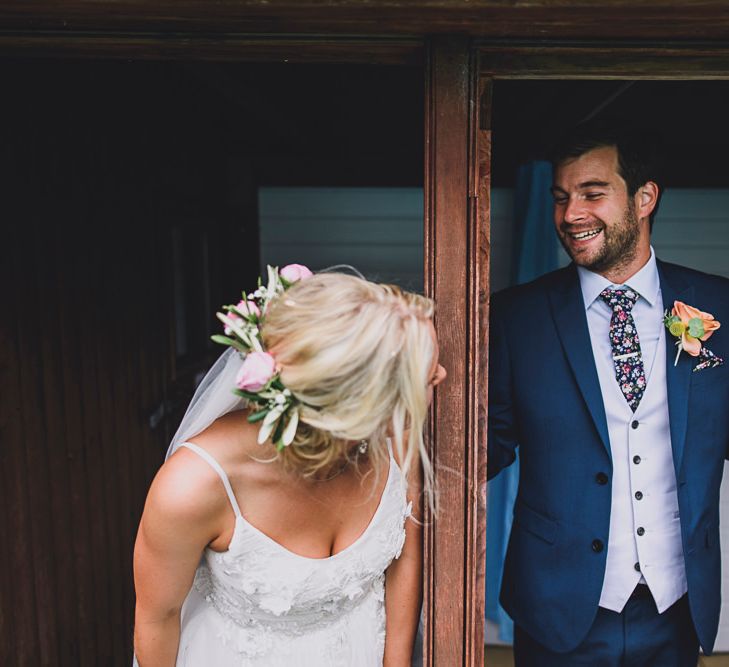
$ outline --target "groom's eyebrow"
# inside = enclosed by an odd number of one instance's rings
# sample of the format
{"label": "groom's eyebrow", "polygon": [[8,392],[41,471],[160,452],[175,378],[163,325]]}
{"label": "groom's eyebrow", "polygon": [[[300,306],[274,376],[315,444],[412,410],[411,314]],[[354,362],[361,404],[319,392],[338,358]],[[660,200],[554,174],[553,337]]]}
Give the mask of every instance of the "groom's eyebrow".
{"label": "groom's eyebrow", "polygon": [[[577,185],[577,189],[581,190],[596,187],[609,187],[611,183],[604,181],[598,180],[594,179],[596,180],[591,180],[580,183]],[[553,194],[558,193],[567,194],[567,191],[557,185],[553,185],[550,189]]]}
{"label": "groom's eyebrow", "polygon": [[[578,183],[577,188],[579,190],[587,190],[590,188],[606,188],[610,186],[610,182],[609,184],[608,181],[599,181],[596,179],[589,181],[583,181],[582,183]],[[568,191],[563,188],[559,187],[559,185],[553,185],[550,189],[553,195],[556,194],[561,194],[566,195]]]}
{"label": "groom's eyebrow", "polygon": [[578,189],[585,189],[593,187],[606,187],[610,185],[610,183],[605,181],[595,180],[592,180],[583,182],[578,185]]}

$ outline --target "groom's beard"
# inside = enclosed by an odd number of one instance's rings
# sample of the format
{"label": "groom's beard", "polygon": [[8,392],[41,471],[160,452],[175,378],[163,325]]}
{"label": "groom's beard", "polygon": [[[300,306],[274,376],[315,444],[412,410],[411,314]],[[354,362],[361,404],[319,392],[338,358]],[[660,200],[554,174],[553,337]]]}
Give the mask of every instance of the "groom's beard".
{"label": "groom's beard", "polygon": [[639,227],[633,208],[629,205],[624,211],[621,220],[608,225],[603,220],[595,219],[603,226],[602,233],[602,245],[590,255],[576,257],[571,251],[569,246],[564,240],[568,231],[575,232],[573,228],[563,223],[560,227],[559,239],[567,253],[576,264],[597,273],[604,273],[630,264],[634,259],[637,253],[637,246],[640,232]]}

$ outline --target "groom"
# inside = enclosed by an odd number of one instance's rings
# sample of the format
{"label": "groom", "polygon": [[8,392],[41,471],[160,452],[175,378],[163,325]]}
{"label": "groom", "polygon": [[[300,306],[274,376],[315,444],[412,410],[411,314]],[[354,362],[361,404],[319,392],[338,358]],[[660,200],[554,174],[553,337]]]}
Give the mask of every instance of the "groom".
{"label": "groom", "polygon": [[[501,593],[502,604],[515,621],[514,653],[517,667],[569,667],[576,665],[650,667],[696,667],[699,647],[710,653],[716,637],[720,606],[719,489],[729,442],[729,363],[718,365],[722,357],[729,360],[729,280],[657,260],[650,243],[652,220],[661,194],[643,138],[617,127],[582,125],[555,151],[553,188],[555,232],[573,261],[570,266],[494,295],[491,302],[488,458],[489,478],[514,461],[516,447],[520,449],[520,480]],[[675,363],[678,339],[664,326],[664,311],[673,309],[675,300],[709,313],[726,326],[700,342],[717,325],[702,314],[692,322],[694,337],[683,338],[696,357],[683,350]],[[680,310],[685,322],[697,313]],[[675,324],[674,331],[680,335],[684,324]]]}

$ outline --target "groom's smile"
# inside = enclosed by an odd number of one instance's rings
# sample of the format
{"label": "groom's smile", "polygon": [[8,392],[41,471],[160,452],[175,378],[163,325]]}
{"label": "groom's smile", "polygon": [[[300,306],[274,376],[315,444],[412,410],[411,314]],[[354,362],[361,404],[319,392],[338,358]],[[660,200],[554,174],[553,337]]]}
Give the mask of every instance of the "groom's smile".
{"label": "groom's smile", "polygon": [[576,233],[572,232],[568,232],[570,236],[574,239],[579,241],[592,239],[598,235],[603,230],[599,229],[590,230],[583,232]]}
{"label": "groom's smile", "polygon": [[567,252],[574,261],[579,264],[598,253],[605,243],[605,234],[603,233],[606,226],[603,223],[595,221],[590,227],[576,227],[568,223],[563,222],[558,229],[558,234]]}

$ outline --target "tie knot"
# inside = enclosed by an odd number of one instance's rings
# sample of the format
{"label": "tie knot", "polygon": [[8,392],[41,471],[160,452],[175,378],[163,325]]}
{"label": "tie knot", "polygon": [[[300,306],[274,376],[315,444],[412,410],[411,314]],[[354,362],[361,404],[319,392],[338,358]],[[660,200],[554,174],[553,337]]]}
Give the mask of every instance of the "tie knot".
{"label": "tie knot", "polygon": [[607,288],[600,293],[600,298],[615,312],[621,311],[630,312],[635,304],[639,296],[639,294],[627,286],[625,288],[619,289],[613,289]]}

